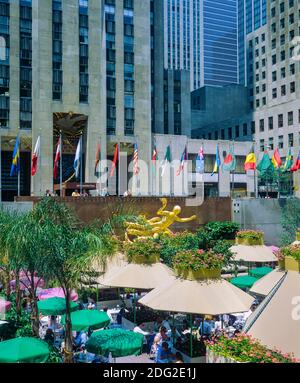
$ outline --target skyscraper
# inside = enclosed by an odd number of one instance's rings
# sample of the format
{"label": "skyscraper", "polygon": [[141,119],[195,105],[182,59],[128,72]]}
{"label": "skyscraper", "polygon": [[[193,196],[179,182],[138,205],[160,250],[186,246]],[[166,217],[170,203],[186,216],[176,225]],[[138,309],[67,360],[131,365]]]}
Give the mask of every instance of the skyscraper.
{"label": "skyscraper", "polygon": [[238,53],[237,42],[238,38],[237,17],[237,0],[164,0],[165,4],[165,67],[169,69],[185,69],[190,71],[191,79],[191,89],[193,90],[205,85],[211,85],[220,86],[238,82]]}

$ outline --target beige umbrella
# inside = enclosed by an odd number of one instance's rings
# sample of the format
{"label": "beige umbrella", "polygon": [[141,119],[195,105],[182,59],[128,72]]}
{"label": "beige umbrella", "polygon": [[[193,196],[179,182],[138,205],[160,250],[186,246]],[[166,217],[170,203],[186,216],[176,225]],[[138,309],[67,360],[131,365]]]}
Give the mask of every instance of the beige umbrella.
{"label": "beige umbrella", "polygon": [[250,290],[250,292],[264,296],[267,296],[282,278],[283,278],[285,274],[282,270],[276,269],[262,278],[257,281]]}
{"label": "beige umbrella", "polygon": [[122,253],[119,253],[114,256],[108,259],[106,263],[106,265],[102,265],[94,264],[93,267],[94,271],[103,274],[96,278],[95,281],[99,286],[100,284],[100,288],[107,288],[108,286],[109,285],[105,285],[104,280],[109,278],[111,277],[128,265],[126,258]]}
{"label": "beige umbrella", "polygon": [[140,303],[155,310],[182,313],[216,315],[240,312],[248,312],[254,300],[254,298],[235,286],[223,279],[192,280],[188,280],[180,278],[173,278],[171,282],[162,285],[151,292],[139,300]]}
{"label": "beige umbrella", "polygon": [[299,311],[299,307],[300,287],[300,273],[293,271],[288,271],[275,288],[265,299],[261,304],[248,319],[244,328],[245,332],[261,341],[261,343],[270,348],[278,348],[285,353],[294,353],[296,358],[300,358],[300,324]]}
{"label": "beige umbrella", "polygon": [[278,261],[277,257],[273,254],[272,250],[268,246],[262,245],[253,246],[241,245],[235,245],[230,248],[231,251],[234,255],[234,261],[255,262],[259,263],[276,262]]}
{"label": "beige umbrella", "polygon": [[165,265],[161,263],[145,264],[138,264],[133,263],[129,264],[116,271],[112,269],[112,273],[104,275],[101,283],[107,286],[114,287],[119,287],[137,289],[142,289],[149,290],[153,289],[169,280],[174,276],[173,272],[170,268]]}

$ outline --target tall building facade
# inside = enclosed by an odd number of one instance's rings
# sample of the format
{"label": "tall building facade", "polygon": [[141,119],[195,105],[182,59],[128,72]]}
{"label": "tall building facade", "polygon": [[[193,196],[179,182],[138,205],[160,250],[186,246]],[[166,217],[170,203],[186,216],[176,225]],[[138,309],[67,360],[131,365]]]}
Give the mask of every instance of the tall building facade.
{"label": "tall building facade", "polygon": [[190,71],[191,81],[191,91],[206,85],[222,86],[228,84],[238,83],[239,79],[238,70],[238,51],[237,44],[238,40],[237,5],[237,0],[164,0],[165,26],[165,67],[169,69],[184,69]]}
{"label": "tall building facade", "polygon": [[[5,39],[5,57],[0,62],[0,132],[2,152],[1,162],[3,171],[1,175],[2,195],[16,193],[17,177],[9,177],[12,151],[16,136],[21,136],[21,193],[37,195],[51,189],[58,180],[53,180],[53,160],[59,133],[63,133],[63,148],[64,182],[71,175],[74,157],[79,134],[83,134],[84,182],[96,182],[94,167],[97,144],[101,143],[101,159],[112,158],[115,144],[132,154],[135,142],[139,147],[139,159],[151,159],[151,131],[156,129],[154,114],[163,99],[163,94],[155,91],[156,81],[163,82],[163,48],[158,38],[163,27],[162,14],[163,8],[160,0],[42,0],[22,0],[16,1],[0,0],[0,36]],[[32,147],[39,135],[41,139],[41,172],[30,180],[30,160]],[[159,72],[159,57],[161,57],[161,72]]]}

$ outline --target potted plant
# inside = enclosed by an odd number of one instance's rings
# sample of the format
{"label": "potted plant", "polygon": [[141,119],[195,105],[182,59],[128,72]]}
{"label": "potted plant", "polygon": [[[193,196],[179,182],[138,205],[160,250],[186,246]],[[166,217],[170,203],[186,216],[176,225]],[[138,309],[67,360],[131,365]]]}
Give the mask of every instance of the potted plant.
{"label": "potted plant", "polygon": [[276,254],[279,261],[281,262],[281,266],[282,266],[284,261],[284,266],[285,270],[295,271],[300,272],[300,244],[292,244],[294,245],[287,246],[280,249]]}
{"label": "potted plant", "polygon": [[235,337],[231,338],[226,335],[223,335],[218,339],[214,341],[206,341],[207,351],[207,362],[210,363],[297,363],[297,361],[292,353],[286,354],[277,349],[269,349],[263,345],[257,340],[246,334],[239,334]]}
{"label": "potted plant", "polygon": [[224,264],[224,258],[222,254],[217,254],[210,250],[204,251],[206,250],[197,249],[199,250],[190,250],[182,251],[178,252],[174,258],[173,267],[177,275],[186,279],[193,280],[199,279],[218,278],[221,276],[221,270]]}
{"label": "potted plant", "polygon": [[236,244],[239,245],[253,246],[264,245],[264,235],[262,232],[253,230],[244,230],[238,232],[236,238]]}
{"label": "potted plant", "polygon": [[125,243],[124,248],[125,253],[130,263],[147,264],[151,264],[156,263],[160,261],[160,245],[151,238],[144,238],[131,242]]}

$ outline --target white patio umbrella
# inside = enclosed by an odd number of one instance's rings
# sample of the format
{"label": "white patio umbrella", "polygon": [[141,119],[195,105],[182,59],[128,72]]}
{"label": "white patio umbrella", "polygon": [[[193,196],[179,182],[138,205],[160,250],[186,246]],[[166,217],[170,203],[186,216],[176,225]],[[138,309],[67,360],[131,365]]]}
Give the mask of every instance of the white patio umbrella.
{"label": "white patio umbrella", "polygon": [[275,269],[275,270],[265,276],[257,281],[252,287],[250,290],[251,293],[254,293],[262,296],[266,296],[270,293],[280,280],[284,277],[285,273],[285,272],[279,269]]}
{"label": "white patio umbrella", "polygon": [[285,353],[294,353],[296,358],[300,358],[300,325],[299,310],[296,305],[299,305],[300,287],[300,274],[295,271],[287,271],[283,276],[275,287],[248,319],[244,328],[245,332],[261,341],[261,343],[270,348],[278,348]]}
{"label": "white patio umbrella", "polygon": [[278,260],[270,247],[263,245],[252,246],[242,245],[233,245],[230,249],[234,255],[233,260],[239,262],[237,261],[242,261],[252,263],[260,263],[277,262]]}

